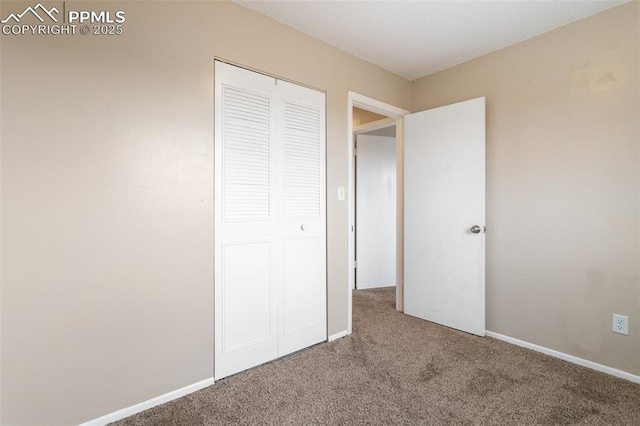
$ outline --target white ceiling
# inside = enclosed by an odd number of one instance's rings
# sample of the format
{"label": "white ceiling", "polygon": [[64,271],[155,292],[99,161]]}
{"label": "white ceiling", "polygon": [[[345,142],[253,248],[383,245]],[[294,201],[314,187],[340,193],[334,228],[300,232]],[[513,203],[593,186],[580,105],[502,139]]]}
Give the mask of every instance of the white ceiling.
{"label": "white ceiling", "polygon": [[397,126],[394,125],[390,126],[375,130],[363,133],[361,134],[377,136],[394,137],[396,136],[396,127]]}
{"label": "white ceiling", "polygon": [[433,73],[516,43],[604,10],[624,3],[629,0],[513,0],[491,1],[474,0],[422,1],[331,1],[233,0],[239,4],[256,11],[410,80]]}

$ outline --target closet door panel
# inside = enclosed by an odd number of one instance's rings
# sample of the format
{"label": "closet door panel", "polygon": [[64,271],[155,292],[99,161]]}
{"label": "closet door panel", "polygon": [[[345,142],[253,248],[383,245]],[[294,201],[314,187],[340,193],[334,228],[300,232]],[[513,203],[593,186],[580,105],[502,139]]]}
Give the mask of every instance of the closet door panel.
{"label": "closet door panel", "polygon": [[283,278],[281,286],[281,304],[279,352],[281,356],[326,340],[326,276],[325,165],[325,97],[322,93],[288,83],[279,83],[279,89],[282,96],[281,110],[283,115],[282,136],[282,192],[283,196],[282,205],[283,216],[282,233],[284,251],[283,264]]}
{"label": "closet door panel", "polygon": [[278,207],[274,203],[279,190],[276,186],[279,150],[274,142],[277,134],[275,80],[243,69],[216,62],[215,153],[215,359],[214,376],[218,379],[274,359],[278,356],[278,282],[280,274],[275,266],[281,262],[282,249],[278,234]]}
{"label": "closet door panel", "polygon": [[321,136],[321,116],[323,112],[318,109],[290,102],[284,102],[284,198],[283,213],[285,220],[298,218],[305,219],[321,219],[321,185],[324,171],[323,156],[324,145]]}
{"label": "closet door panel", "polygon": [[[223,328],[222,326],[223,344],[222,351],[223,355],[248,346],[275,338],[274,331],[271,327],[271,318],[272,314],[271,295],[274,290],[274,284],[271,279],[271,242],[267,241],[241,242],[232,243],[224,245],[222,256],[223,274],[221,294]],[[247,267],[247,258],[251,259],[251,267]]]}
{"label": "closet door panel", "polygon": [[222,131],[223,145],[223,221],[269,220],[271,216],[271,146],[272,142],[271,107],[271,97],[225,85],[223,89],[223,127]]}
{"label": "closet door panel", "polygon": [[313,327],[321,323],[323,318],[322,312],[321,293],[325,291],[323,283],[320,279],[321,275],[319,259],[321,255],[321,248],[320,239],[315,237],[307,238],[291,238],[284,241],[283,304],[283,331],[285,335],[300,331],[306,328]]}

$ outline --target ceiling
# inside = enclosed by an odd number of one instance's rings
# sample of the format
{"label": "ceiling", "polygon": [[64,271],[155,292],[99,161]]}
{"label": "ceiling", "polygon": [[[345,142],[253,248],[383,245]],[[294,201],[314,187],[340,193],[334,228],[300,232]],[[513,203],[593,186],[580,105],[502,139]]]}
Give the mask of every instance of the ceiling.
{"label": "ceiling", "polygon": [[442,70],[527,39],[609,8],[625,3],[628,0],[513,0],[491,1],[474,0],[416,1],[397,0],[393,1],[331,1],[233,0],[239,4],[256,11],[394,73],[411,80]]}
{"label": "ceiling", "polygon": [[396,128],[395,124],[390,126],[379,129],[363,133],[361,134],[367,135],[380,136],[391,137],[395,137],[396,135]]}

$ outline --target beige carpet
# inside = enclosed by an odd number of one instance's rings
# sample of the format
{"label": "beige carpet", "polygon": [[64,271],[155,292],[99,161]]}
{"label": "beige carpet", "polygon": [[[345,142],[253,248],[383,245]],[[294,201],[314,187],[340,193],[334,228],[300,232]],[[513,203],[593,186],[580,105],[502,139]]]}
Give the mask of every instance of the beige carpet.
{"label": "beige carpet", "polygon": [[480,338],[403,315],[394,310],[394,289],[356,291],[354,298],[354,332],[351,336],[311,348],[218,382],[213,386],[121,421],[119,425],[181,425],[266,424],[280,425],[329,424],[349,425],[356,424],[608,424],[640,425],[640,385],[635,384],[489,338]]}

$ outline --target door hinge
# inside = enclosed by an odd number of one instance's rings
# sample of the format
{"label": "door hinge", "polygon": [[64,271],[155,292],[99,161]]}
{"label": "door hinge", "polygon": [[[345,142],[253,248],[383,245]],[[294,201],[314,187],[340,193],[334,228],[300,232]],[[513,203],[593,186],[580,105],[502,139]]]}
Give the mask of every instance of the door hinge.
{"label": "door hinge", "polygon": [[357,156],[357,148],[354,148],[353,153],[354,156]]}
{"label": "door hinge", "polygon": [[357,267],[357,260],[354,260],[354,269],[358,268]]}

